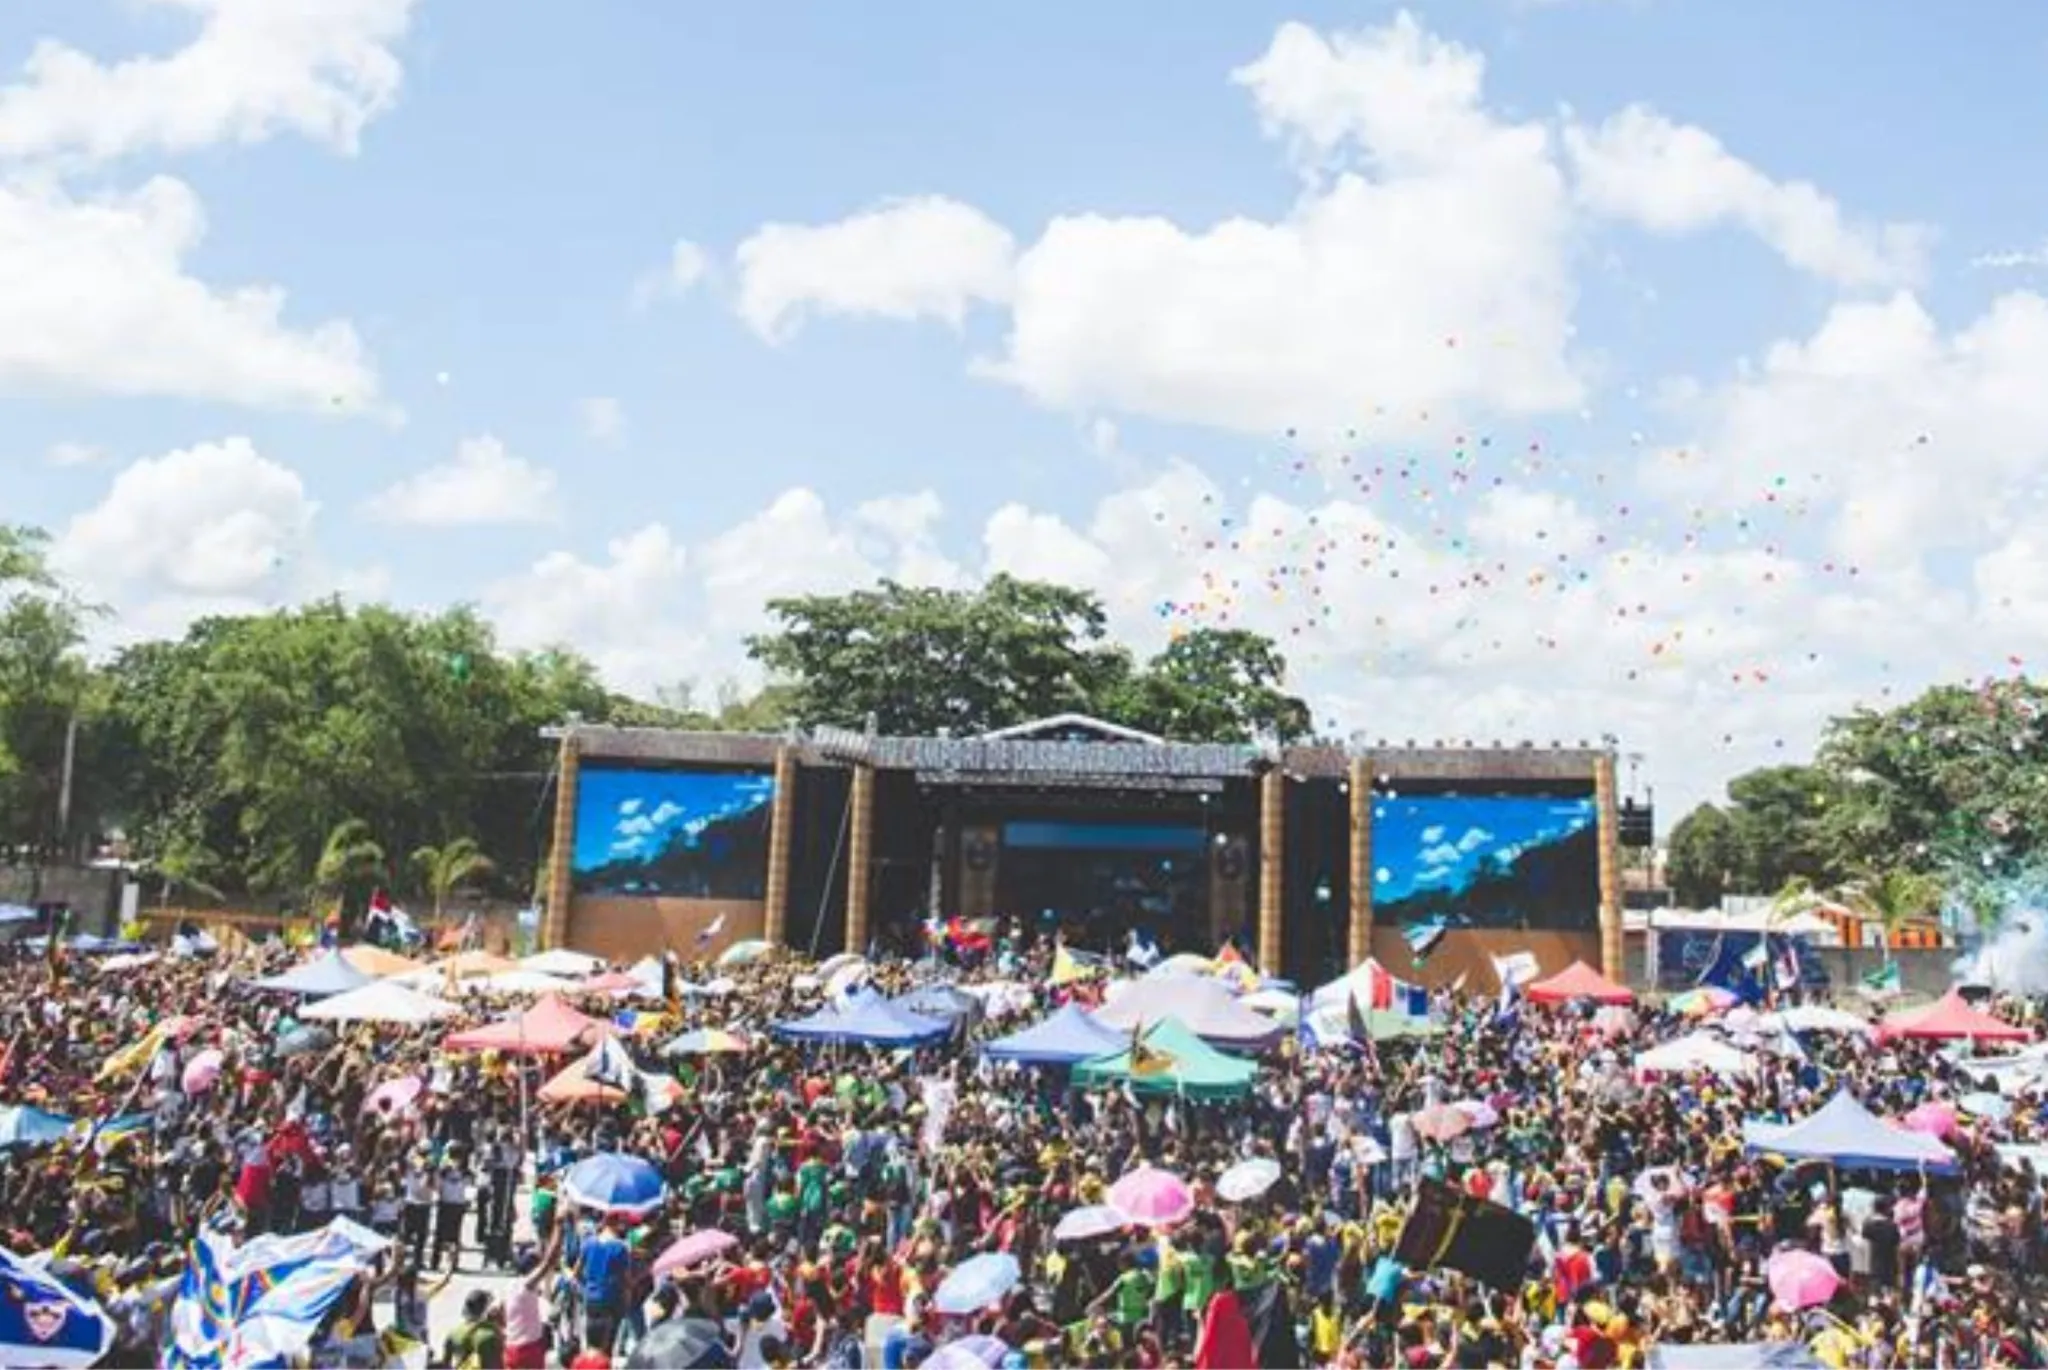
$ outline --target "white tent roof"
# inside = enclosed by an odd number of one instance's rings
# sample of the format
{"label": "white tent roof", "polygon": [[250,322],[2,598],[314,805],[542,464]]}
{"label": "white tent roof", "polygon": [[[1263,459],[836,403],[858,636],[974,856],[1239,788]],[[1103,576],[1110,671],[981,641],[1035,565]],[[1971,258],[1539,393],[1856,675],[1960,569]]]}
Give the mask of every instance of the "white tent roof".
{"label": "white tent roof", "polygon": [[1798,1005],[1779,1012],[1762,1015],[1758,1024],[1760,1030],[1768,1031],[1789,1030],[1795,1032],[1868,1032],[1873,1027],[1869,1020],[1859,1015],[1824,1005]]}
{"label": "white tent roof", "polygon": [[466,991],[490,994],[535,994],[573,992],[577,988],[575,979],[528,968],[522,968],[498,973],[480,979],[463,982],[462,988]]}
{"label": "white tent roof", "polygon": [[408,989],[386,979],[337,995],[306,1007],[298,1016],[305,1020],[349,1022],[378,1022],[404,1024],[423,1024],[456,1016],[460,1010],[444,1000]]}
{"label": "white tent roof", "polygon": [[602,969],[605,963],[602,958],[564,948],[555,948],[522,958],[519,963],[520,969],[560,977],[579,978],[591,975]]}
{"label": "white tent roof", "polygon": [[1705,1071],[1720,1075],[1748,1075],[1756,1073],[1758,1064],[1755,1058],[1703,1032],[1695,1032],[1639,1054],[1634,1060],[1635,1070],[1674,1073]]}

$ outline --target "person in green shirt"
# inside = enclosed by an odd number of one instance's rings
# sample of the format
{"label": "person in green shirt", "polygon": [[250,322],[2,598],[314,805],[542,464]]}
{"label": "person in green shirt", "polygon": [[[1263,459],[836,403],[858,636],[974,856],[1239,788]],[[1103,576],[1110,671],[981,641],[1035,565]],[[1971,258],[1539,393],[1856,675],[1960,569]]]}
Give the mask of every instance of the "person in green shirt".
{"label": "person in green shirt", "polygon": [[1141,1267],[1134,1266],[1123,1271],[1111,1286],[1090,1305],[1090,1312],[1098,1312],[1106,1302],[1111,1305],[1113,1318],[1121,1327],[1134,1328],[1144,1322],[1150,1312],[1154,1285],[1153,1273]]}
{"label": "person in green shirt", "polygon": [[457,1370],[482,1370],[503,1365],[505,1344],[502,1330],[489,1293],[480,1289],[471,1292],[465,1300],[463,1321],[445,1338],[442,1363]]}
{"label": "person in green shirt", "polygon": [[814,1153],[799,1165],[796,1172],[797,1204],[799,1215],[799,1236],[807,1248],[813,1245],[824,1224],[830,1167]]}
{"label": "person in green shirt", "polygon": [[1199,1326],[1217,1289],[1219,1281],[1216,1258],[1208,1249],[1198,1247],[1188,1251],[1182,1256],[1183,1308],[1195,1326]]}
{"label": "person in green shirt", "polygon": [[1158,1266],[1154,1289],[1152,1319],[1164,1346],[1170,1350],[1178,1346],[1181,1339],[1182,1304],[1187,1280],[1187,1257],[1176,1248],[1169,1237],[1162,1232],[1157,1241]]}
{"label": "person in green shirt", "polygon": [[796,1194],[786,1185],[777,1188],[767,1201],[767,1215],[771,1226],[779,1232],[787,1233],[794,1225],[797,1218],[799,1204]]}

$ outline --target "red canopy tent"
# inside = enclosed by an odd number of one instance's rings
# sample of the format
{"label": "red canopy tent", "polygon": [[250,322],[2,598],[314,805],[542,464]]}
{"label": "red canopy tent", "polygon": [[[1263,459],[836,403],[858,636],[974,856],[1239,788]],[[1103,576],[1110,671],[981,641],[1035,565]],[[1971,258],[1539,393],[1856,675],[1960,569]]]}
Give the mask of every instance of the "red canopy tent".
{"label": "red canopy tent", "polygon": [[551,994],[518,1015],[474,1029],[453,1033],[443,1042],[446,1050],[491,1050],[521,1054],[542,1055],[563,1053],[610,1030],[608,1023],[581,1013]]}
{"label": "red canopy tent", "polygon": [[1931,1005],[1890,1015],[1879,1026],[1880,1039],[1912,1038],[1916,1039],[2024,1042],[2031,1039],[2031,1032],[1973,1007],[1953,988]]}
{"label": "red canopy tent", "polygon": [[1589,999],[1605,1005],[1629,1005],[1635,1002],[1635,994],[1624,986],[1617,984],[1581,961],[1574,961],[1568,968],[1549,978],[1531,983],[1523,991],[1524,997],[1535,1003],[1563,1003],[1581,999]]}

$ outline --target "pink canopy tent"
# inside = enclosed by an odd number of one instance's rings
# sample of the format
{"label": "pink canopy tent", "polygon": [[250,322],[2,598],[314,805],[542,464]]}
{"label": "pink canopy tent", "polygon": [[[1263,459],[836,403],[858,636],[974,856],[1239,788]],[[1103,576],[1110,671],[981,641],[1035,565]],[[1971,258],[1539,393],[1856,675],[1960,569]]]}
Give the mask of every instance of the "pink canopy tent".
{"label": "pink canopy tent", "polygon": [[2031,1032],[1977,1009],[1967,1002],[1956,989],[1952,989],[1930,1006],[1889,1015],[1880,1025],[1879,1034],[1881,1040],[1901,1038],[2017,1042],[2030,1041]]}
{"label": "pink canopy tent", "polygon": [[1569,967],[1553,976],[1530,984],[1522,991],[1525,998],[1536,1003],[1564,1003],[1580,999],[1590,999],[1603,1005],[1630,1005],[1636,997],[1629,989],[1612,981],[1582,961],[1574,961]]}
{"label": "pink canopy tent", "polygon": [[579,1012],[551,994],[518,1015],[474,1029],[451,1034],[443,1043],[448,1050],[469,1051],[491,1050],[516,1054],[547,1055],[565,1052],[611,1030],[607,1023]]}

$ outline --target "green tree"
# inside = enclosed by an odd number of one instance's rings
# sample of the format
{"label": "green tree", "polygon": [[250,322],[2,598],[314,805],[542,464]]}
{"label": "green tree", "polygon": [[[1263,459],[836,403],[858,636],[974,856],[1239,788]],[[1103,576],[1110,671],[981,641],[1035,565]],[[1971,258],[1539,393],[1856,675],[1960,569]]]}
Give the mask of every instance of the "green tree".
{"label": "green tree", "polygon": [[368,824],[361,819],[348,819],[338,824],[327,834],[313,871],[312,886],[317,894],[339,906],[346,920],[362,909],[386,873],[386,851],[376,840]]}
{"label": "green tree", "polygon": [[977,591],[955,591],[882,582],[874,589],[773,600],[767,605],[777,630],[748,639],[749,652],[776,678],[787,682],[789,715],[800,723],[861,727],[871,715],[884,733],[972,735],[1064,711],[1088,710],[1131,670],[1128,655],[1107,641],[1104,610],[1087,592],[998,575]]}
{"label": "green tree", "polygon": [[1666,859],[1666,879],[1680,905],[1703,910],[1717,906],[1728,888],[1728,882],[1737,862],[1734,824],[1725,812],[1711,803],[1702,803],[1678,822],[1669,835]]}
{"label": "green tree", "polygon": [[[67,735],[95,706],[90,673],[80,653],[86,609],[56,578],[48,566],[46,538],[36,529],[0,526],[0,842],[48,853],[58,850]],[[80,793],[90,778],[74,769],[72,818],[62,838],[72,839],[90,825],[81,821],[91,808],[90,797]]]}
{"label": "green tree", "polygon": [[1848,874],[1824,828],[1838,788],[1829,773],[1815,767],[1787,765],[1764,768],[1740,775],[1728,783],[1728,814],[1732,832],[1731,888],[1738,893],[1772,895],[1797,878],[1819,886],[1832,885]]}
{"label": "green tree", "polygon": [[1286,659],[1271,641],[1249,630],[1200,628],[1178,636],[1139,673],[1113,686],[1097,708],[1107,718],[1178,740],[1194,742],[1242,743],[1264,734],[1284,743],[1301,740],[1312,732],[1312,715],[1304,700],[1285,692]]}
{"label": "green tree", "polygon": [[1909,922],[1930,916],[1940,907],[1941,884],[1929,875],[1901,867],[1894,867],[1843,884],[1834,891],[1834,898],[1861,918],[1877,922],[1884,928],[1887,947],[1895,946],[1899,930]]}
{"label": "green tree", "polygon": [[458,889],[484,882],[496,873],[496,865],[471,838],[458,838],[440,846],[422,846],[412,853],[412,863],[421,880],[421,889],[430,897],[432,913],[437,921],[442,915],[447,901]]}

